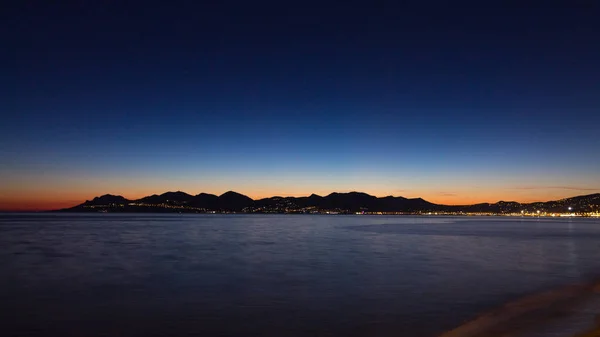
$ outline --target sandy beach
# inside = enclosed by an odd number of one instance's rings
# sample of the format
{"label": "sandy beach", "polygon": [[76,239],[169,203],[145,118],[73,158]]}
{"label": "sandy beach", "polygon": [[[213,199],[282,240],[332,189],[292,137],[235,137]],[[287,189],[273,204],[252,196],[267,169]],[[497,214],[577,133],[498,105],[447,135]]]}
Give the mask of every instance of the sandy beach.
{"label": "sandy beach", "polygon": [[571,285],[532,295],[520,299],[506,304],[501,307],[480,316],[450,331],[444,333],[439,337],[548,337],[552,336],[561,337],[591,337],[600,336],[600,282],[596,282],[585,284]]}
{"label": "sandy beach", "polygon": [[600,328],[597,328],[593,330],[585,333],[579,334],[575,337],[600,337]]}

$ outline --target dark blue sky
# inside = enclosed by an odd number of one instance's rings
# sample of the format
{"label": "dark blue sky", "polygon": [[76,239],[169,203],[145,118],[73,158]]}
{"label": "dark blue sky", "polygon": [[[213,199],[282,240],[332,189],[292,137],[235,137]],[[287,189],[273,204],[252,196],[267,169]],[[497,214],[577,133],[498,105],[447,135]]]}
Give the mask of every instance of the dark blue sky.
{"label": "dark blue sky", "polygon": [[57,4],[22,1],[4,7],[2,21],[8,23],[3,56],[8,78],[2,91],[3,117],[0,126],[1,183],[4,195],[50,195],[59,188],[74,198],[108,192],[134,196],[158,189],[217,192],[233,189],[254,196],[360,189],[375,194],[423,196],[435,201],[460,202],[493,198],[540,199],[600,188],[600,4],[594,1],[534,2],[456,2],[452,1],[378,2],[298,2],[198,1],[180,2],[76,1]]}

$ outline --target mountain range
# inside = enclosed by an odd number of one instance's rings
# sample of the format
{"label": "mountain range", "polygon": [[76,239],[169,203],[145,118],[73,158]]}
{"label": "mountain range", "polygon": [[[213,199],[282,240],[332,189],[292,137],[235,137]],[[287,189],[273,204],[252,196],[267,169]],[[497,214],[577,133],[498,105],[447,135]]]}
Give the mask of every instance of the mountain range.
{"label": "mountain range", "polygon": [[259,213],[306,213],[330,211],[337,213],[376,212],[394,212],[413,213],[432,212],[501,213],[536,212],[555,212],[559,213],[574,212],[582,213],[589,212],[597,212],[600,208],[600,193],[580,196],[553,201],[529,203],[510,202],[500,201],[496,203],[485,203],[457,206],[435,204],[419,198],[409,198],[389,196],[385,197],[377,197],[360,192],[339,193],[335,192],[325,196],[320,196],[315,194],[305,197],[281,197],[277,196],[255,200],[240,193],[229,191],[219,196],[212,194],[203,193],[192,195],[180,191],[148,196],[134,200],[130,200],[118,195],[107,194],[87,201],[77,206],[59,211],[82,212],[90,211],[129,212],[236,212]]}

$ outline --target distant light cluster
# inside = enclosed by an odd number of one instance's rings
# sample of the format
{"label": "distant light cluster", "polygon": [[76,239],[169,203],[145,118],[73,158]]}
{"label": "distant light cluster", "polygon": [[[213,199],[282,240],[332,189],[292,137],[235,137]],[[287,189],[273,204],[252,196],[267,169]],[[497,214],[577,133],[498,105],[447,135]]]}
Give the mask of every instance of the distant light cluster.
{"label": "distant light cluster", "polygon": [[[273,214],[324,214],[331,215],[342,214],[365,215],[409,215],[438,216],[502,216],[525,217],[600,217],[600,207],[596,204],[579,203],[574,206],[569,206],[563,205],[563,211],[557,211],[554,205],[552,205],[552,211],[541,208],[536,208],[534,204],[529,204],[530,209],[523,209],[519,211],[508,211],[521,205],[517,203],[504,203],[506,205],[510,204],[510,207],[502,207],[502,203],[500,203],[500,212],[464,211],[384,211],[370,211],[366,209],[361,211],[353,211],[341,208],[321,209],[315,206],[301,207],[289,200],[283,199],[279,199],[275,204],[242,208],[239,212],[227,210],[201,208],[189,206],[184,203],[179,204],[165,203],[158,203],[158,204],[134,202],[123,204],[112,203],[104,205],[86,205],[82,207],[102,211],[115,211],[124,210],[127,205],[128,210],[155,209],[160,209],[185,212],[188,213],[250,213]],[[555,203],[560,204],[565,202],[561,200]],[[584,211],[578,211],[579,208]]]}

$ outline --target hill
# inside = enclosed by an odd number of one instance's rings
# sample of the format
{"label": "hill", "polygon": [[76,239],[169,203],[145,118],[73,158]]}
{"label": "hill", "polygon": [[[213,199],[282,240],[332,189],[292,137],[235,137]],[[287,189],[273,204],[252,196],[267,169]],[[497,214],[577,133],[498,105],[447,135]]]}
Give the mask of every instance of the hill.
{"label": "hill", "polygon": [[339,193],[335,192],[325,196],[313,194],[307,197],[284,197],[278,196],[254,200],[247,196],[233,191],[229,191],[219,196],[203,193],[194,196],[180,191],[148,196],[135,200],[129,200],[121,196],[107,194],[87,201],[77,206],[59,211],[82,212],[95,212],[99,211],[122,212],[190,212],[194,213],[215,212],[276,213],[376,213],[380,212],[393,213],[407,213],[411,214],[429,212],[506,214],[515,213],[548,213],[552,212],[561,213],[571,212],[576,213],[597,212],[600,208],[600,193],[580,196],[553,201],[530,203],[524,203],[500,201],[495,203],[486,203],[456,206],[435,204],[419,198],[409,198],[389,196],[383,197],[377,197],[360,192]]}

